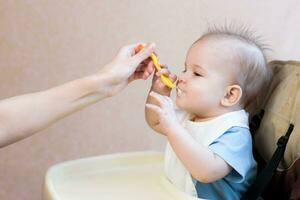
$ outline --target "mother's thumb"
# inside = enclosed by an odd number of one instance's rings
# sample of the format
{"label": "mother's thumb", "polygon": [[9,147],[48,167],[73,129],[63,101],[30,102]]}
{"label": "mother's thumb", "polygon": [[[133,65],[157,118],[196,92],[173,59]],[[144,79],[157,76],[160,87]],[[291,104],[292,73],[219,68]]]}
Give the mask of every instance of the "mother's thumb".
{"label": "mother's thumb", "polygon": [[149,57],[150,57],[151,53],[155,52],[154,51],[155,45],[155,43],[152,43],[148,44],[140,51],[135,55],[134,54],[133,59],[136,64],[140,64],[143,61]]}

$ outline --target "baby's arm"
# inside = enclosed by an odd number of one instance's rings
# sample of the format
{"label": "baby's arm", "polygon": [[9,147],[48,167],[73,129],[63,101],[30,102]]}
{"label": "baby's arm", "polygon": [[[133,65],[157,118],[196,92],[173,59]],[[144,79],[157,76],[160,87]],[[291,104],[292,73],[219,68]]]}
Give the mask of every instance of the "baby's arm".
{"label": "baby's arm", "polygon": [[[153,91],[165,96],[169,97],[171,92],[171,90],[162,83],[159,77],[160,77],[161,73],[170,77],[172,81],[175,81],[176,80],[176,76],[174,74],[170,74],[170,72],[166,69],[164,68],[156,73],[153,77],[152,85],[148,94],[147,100],[146,101],[146,105],[149,104],[158,105],[158,101],[149,94]],[[159,122],[157,114],[146,106],[145,109],[145,115],[146,121],[151,128],[157,132],[162,134],[165,135],[165,134],[162,129],[161,125]]]}
{"label": "baby's arm", "polygon": [[183,164],[193,177],[201,182],[206,183],[212,182],[222,178],[228,174],[232,170],[231,166],[226,163],[223,159],[213,152],[208,148],[196,142],[178,121],[176,118],[174,108],[170,99],[157,93],[150,93],[151,96],[157,100],[158,104],[154,105],[148,105],[147,107],[157,114],[157,119],[162,132],[167,136],[168,140],[174,151]]}
{"label": "baby's arm", "polygon": [[226,176],[232,170],[231,166],[226,163],[223,159],[208,148],[195,141],[190,135],[183,127],[179,125],[180,126],[175,126],[166,133],[168,140],[174,151],[178,157],[193,177],[201,182],[206,183],[213,182]]}

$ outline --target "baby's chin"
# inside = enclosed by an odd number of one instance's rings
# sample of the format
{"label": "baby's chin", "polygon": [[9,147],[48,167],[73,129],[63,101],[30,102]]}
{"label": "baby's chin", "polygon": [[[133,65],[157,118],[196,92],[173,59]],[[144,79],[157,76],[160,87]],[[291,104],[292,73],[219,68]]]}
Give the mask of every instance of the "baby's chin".
{"label": "baby's chin", "polygon": [[[195,111],[195,109],[193,109],[187,105],[182,103],[183,102],[178,101],[177,97],[175,103],[177,108],[180,110],[190,114],[192,116],[196,116]],[[198,115],[201,116],[205,116],[204,110],[203,112],[198,110],[199,113],[197,113],[197,117]]]}
{"label": "baby's chin", "polygon": [[175,103],[177,108],[179,109],[187,112],[187,109],[185,105],[181,102],[180,101],[178,97],[176,97]]}

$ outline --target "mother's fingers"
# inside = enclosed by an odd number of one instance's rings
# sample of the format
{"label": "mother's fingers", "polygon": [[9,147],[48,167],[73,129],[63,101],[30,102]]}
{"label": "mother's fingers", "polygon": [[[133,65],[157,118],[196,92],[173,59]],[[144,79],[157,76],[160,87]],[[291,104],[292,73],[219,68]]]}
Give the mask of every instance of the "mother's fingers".
{"label": "mother's fingers", "polygon": [[136,69],[135,74],[138,74],[139,76],[139,78],[147,79],[153,72],[154,70],[153,62],[150,62],[147,66],[143,65],[144,66],[140,66]]}
{"label": "mother's fingers", "polygon": [[145,60],[149,58],[150,54],[153,53],[155,46],[155,44],[153,43],[149,43],[151,44],[148,44],[137,53],[131,58],[132,60],[135,64],[139,64]]}
{"label": "mother's fingers", "polygon": [[163,75],[169,76],[170,75],[170,71],[168,69],[164,68],[162,68],[162,69],[156,72],[157,77],[158,76]]}
{"label": "mother's fingers", "polygon": [[146,69],[145,72],[146,70],[149,74],[153,74],[151,73],[154,72],[154,66],[153,61],[150,61],[147,65]]}
{"label": "mother's fingers", "polygon": [[146,65],[151,61],[153,60],[149,57],[149,58],[146,59],[140,64],[145,65]]}
{"label": "mother's fingers", "polygon": [[153,61],[148,61],[150,62],[144,63],[139,64],[137,68],[136,67],[136,71],[145,71],[146,70],[150,72],[151,69],[151,73],[152,72],[154,68]]}

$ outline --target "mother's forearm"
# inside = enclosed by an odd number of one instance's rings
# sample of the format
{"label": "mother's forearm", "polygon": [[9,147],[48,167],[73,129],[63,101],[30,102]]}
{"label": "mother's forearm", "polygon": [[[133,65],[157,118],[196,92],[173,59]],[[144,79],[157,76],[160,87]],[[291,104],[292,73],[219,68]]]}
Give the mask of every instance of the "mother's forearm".
{"label": "mother's forearm", "polygon": [[68,115],[102,99],[108,97],[109,89],[105,75],[100,75],[98,76],[94,75],[72,81],[56,87],[43,91],[14,97],[0,101],[0,147],[7,145],[24,138],[50,125],[54,122]]}

